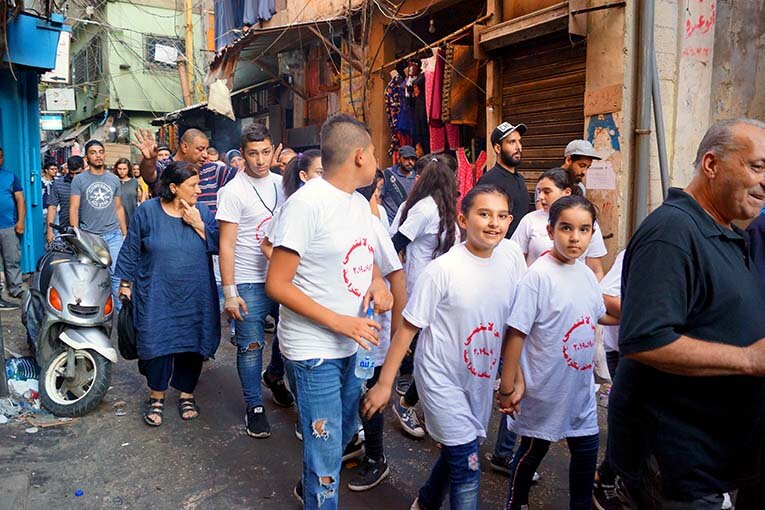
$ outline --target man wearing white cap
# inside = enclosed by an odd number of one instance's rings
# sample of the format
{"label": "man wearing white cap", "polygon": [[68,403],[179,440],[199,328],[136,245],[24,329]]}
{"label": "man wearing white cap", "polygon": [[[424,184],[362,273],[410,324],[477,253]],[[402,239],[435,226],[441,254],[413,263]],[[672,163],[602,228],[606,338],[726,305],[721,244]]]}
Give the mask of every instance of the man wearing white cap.
{"label": "man wearing white cap", "polygon": [[529,196],[525,179],[517,170],[522,158],[521,135],[525,134],[528,127],[524,124],[513,125],[507,122],[503,122],[492,131],[490,139],[497,157],[497,161],[494,167],[483,175],[476,184],[479,185],[489,184],[497,185],[511,197],[511,207],[512,221],[505,237],[509,239],[517,227],[522,217],[529,212]]}
{"label": "man wearing white cap", "polygon": [[567,170],[577,184],[581,189],[583,195],[586,195],[586,189],[583,183],[586,174],[594,160],[600,160],[602,159],[589,141],[578,139],[570,142],[567,146],[564,153],[565,159],[561,167]]}

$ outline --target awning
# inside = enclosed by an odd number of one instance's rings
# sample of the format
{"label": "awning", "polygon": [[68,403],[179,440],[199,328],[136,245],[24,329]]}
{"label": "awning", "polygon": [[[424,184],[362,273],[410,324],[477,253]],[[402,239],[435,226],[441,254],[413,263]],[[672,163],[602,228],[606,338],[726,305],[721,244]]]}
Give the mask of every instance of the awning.
{"label": "awning", "polygon": [[[155,118],[151,121],[151,124],[157,126],[161,126],[175,121],[192,111],[203,110],[207,108],[209,102],[200,102],[168,113],[163,116]],[[233,97],[244,92],[271,84],[276,80],[270,79],[265,81],[241,88],[232,92],[230,97]]]}
{"label": "awning", "polygon": [[71,128],[58,137],[47,144],[49,149],[55,148],[66,145],[70,145],[66,142],[70,142],[74,140],[87,129],[88,129],[92,122],[88,122],[79,126],[80,127]]}

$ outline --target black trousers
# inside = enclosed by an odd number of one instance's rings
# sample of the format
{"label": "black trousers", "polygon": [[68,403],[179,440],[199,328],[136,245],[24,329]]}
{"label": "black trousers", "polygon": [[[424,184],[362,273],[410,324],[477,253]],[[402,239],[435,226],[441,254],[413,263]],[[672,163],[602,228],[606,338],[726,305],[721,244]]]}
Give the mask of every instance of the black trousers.
{"label": "black trousers", "polygon": [[197,385],[202,370],[203,358],[201,354],[193,352],[185,352],[166,355],[146,360],[138,360],[139,372],[146,377],[149,388],[154,391],[163,392],[167,390],[169,385],[178,390],[185,393],[193,393]]}
{"label": "black trousers", "polygon": [[[365,450],[368,457],[375,461],[379,461],[384,457],[383,436],[383,432],[384,420],[382,412],[375,414],[370,420],[362,419],[362,423],[364,428],[365,438]],[[377,383],[382,367],[375,367],[373,376],[366,382],[366,387],[371,388]]]}
{"label": "black trousers", "polygon": [[[598,468],[598,473],[600,482],[606,485],[615,485],[616,474],[608,460],[608,450],[606,449],[604,460]],[[606,358],[608,370],[612,381],[614,380],[619,360],[619,351],[606,351]]]}

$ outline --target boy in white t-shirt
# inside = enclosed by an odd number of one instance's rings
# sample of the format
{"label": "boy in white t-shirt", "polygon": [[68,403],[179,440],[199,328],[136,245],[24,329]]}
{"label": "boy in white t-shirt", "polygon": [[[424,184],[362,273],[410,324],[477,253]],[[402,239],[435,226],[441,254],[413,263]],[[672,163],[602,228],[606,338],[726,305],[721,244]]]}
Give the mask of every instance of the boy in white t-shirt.
{"label": "boy in white t-shirt", "polygon": [[339,477],[343,450],[358,430],[358,407],[362,381],[353,374],[357,348],[378,343],[379,323],[364,318],[367,304],[373,300],[376,314],[391,310],[393,299],[374,260],[375,242],[369,203],[354,190],[372,183],[376,165],[371,137],[364,124],[344,114],[338,114],[327,120],[321,130],[323,177],[309,181],[285,202],[270,238],[274,247],[266,281],[266,293],[281,304],[278,331],[282,352],[294,377],[303,438],[303,478],[295,488],[295,494],[307,508],[337,509],[338,505]]}
{"label": "boy in white t-shirt", "polygon": [[218,208],[216,216],[220,226],[220,265],[226,315],[236,321],[237,367],[246,405],[245,424],[247,434],[256,438],[265,438],[271,435],[270,425],[266,416],[262,398],[261,382],[271,389],[274,402],[287,408],[294,404],[294,398],[283,382],[284,367],[278,345],[278,337],[274,334],[271,364],[261,375],[263,350],[265,345],[264,328],[267,315],[278,318],[278,305],[266,295],[265,284],[268,262],[260,248],[266,226],[272,220],[274,212],[284,200],[281,176],[269,172],[274,149],[268,129],[259,124],[252,124],[243,131],[241,138],[241,152],[245,160],[245,170],[238,173],[218,194]]}

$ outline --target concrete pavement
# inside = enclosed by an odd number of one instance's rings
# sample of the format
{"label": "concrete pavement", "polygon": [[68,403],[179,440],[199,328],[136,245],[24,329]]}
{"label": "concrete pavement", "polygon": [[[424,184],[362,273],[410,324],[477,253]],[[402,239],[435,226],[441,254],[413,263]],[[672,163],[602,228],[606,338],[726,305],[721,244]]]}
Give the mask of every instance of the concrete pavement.
{"label": "concrete pavement", "polygon": [[[291,491],[301,472],[302,448],[293,433],[296,410],[279,408],[270,401],[270,391],[263,390],[273,434],[270,439],[258,440],[246,436],[243,425],[244,408],[235,365],[235,348],[224,338],[215,359],[206,363],[196,395],[202,410],[199,419],[183,423],[176,410],[177,394],[168,393],[163,426],[150,429],[141,419],[142,404],[148,392],[134,362],[120,361],[113,371],[112,386],[103,403],[94,412],[67,425],[40,430],[36,435],[23,432],[27,425],[0,425],[0,491],[16,487],[16,493],[27,506],[8,506],[14,509],[112,509],[145,508],[190,510],[228,508],[268,509],[299,509]],[[391,411],[386,411],[385,447],[392,475],[374,490],[354,494],[345,487],[353,472],[345,468],[341,475],[341,509],[408,509],[438,455],[438,447],[431,439],[411,440],[402,434]],[[568,509],[567,473],[568,455],[565,443],[554,445],[539,470],[544,480],[532,490],[532,508],[547,510]],[[482,447],[481,509],[501,509],[507,489],[507,478],[492,472],[483,456],[493,448],[498,419],[492,419],[490,437]],[[2,314],[6,346],[16,353],[26,353],[23,331],[17,312]],[[116,417],[113,403],[125,400],[127,415]],[[81,497],[74,496],[78,488],[84,492]],[[0,496],[0,510],[7,499]]]}

